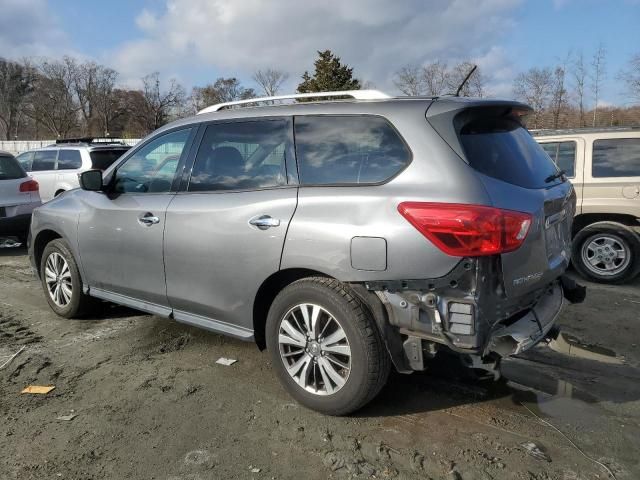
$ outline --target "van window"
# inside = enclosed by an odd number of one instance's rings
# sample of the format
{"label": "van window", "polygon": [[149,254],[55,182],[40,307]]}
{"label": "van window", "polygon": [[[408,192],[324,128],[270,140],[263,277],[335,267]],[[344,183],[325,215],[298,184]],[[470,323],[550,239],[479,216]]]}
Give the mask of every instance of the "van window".
{"label": "van window", "polygon": [[565,172],[567,176],[571,178],[575,177],[576,143],[575,141],[564,141],[560,142],[549,142],[540,144],[542,148],[556,164],[559,168]]}
{"label": "van window", "polygon": [[348,116],[325,115],[321,116],[296,116],[294,124],[296,148],[301,185],[373,184],[386,181],[402,170],[411,161],[410,152],[394,128],[383,118],[375,116]]}
{"label": "van window", "polygon": [[32,167],[31,171],[39,171],[54,170],[56,161],[57,154],[57,150],[46,150],[42,151],[35,151],[34,156]]}
{"label": "van window", "polygon": [[640,138],[627,138],[623,139],[609,139],[597,140],[593,142],[592,169],[592,177],[640,177]]}
{"label": "van window", "polygon": [[286,168],[286,157],[290,147],[290,124],[288,120],[273,119],[208,125],[197,154],[187,191],[251,190],[286,185],[287,181]]}
{"label": "van window", "polygon": [[57,169],[61,170],[80,169],[82,166],[81,153],[77,150],[63,150],[65,149],[59,151]]}
{"label": "van window", "polygon": [[22,167],[26,172],[31,171],[34,152],[24,152],[16,157],[16,158]]}

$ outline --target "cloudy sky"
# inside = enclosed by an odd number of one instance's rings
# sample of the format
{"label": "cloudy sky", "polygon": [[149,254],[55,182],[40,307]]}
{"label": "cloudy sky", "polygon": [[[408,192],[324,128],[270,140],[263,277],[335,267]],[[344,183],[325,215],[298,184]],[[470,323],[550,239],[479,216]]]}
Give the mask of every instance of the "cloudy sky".
{"label": "cloudy sky", "polygon": [[219,76],[236,76],[250,85],[252,72],[257,68],[274,67],[291,72],[288,89],[294,90],[301,74],[311,68],[317,50],[330,48],[354,68],[357,77],[372,82],[378,88],[395,92],[392,75],[400,66],[438,59],[451,62],[462,59],[472,59],[480,65],[490,80],[489,90],[494,94],[509,97],[514,74],[532,66],[552,65],[566,58],[568,53],[582,51],[589,58],[600,42],[606,46],[608,75],[603,98],[608,103],[625,103],[616,74],[634,52],[640,52],[640,0],[252,0],[112,0],[106,1],[54,0],[0,0],[0,56],[17,59],[26,56],[60,57],[65,54],[96,60],[119,70],[122,84],[135,86],[141,76],[158,70],[164,78],[174,77],[187,86],[206,84]]}

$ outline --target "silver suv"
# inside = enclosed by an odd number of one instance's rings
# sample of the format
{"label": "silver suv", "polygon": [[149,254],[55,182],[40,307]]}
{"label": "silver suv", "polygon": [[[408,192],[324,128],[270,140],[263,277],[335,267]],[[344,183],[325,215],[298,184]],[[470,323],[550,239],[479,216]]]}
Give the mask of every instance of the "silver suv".
{"label": "silver suv", "polygon": [[211,106],[195,116],[169,124],[146,138],[105,172],[89,171],[81,175],[82,190],[70,191],[34,211],[29,251],[51,308],[62,317],[77,317],[99,307],[95,299],[110,301],[247,341],[269,350],[274,370],[290,394],[302,404],[327,414],[348,414],[370,401],[385,384],[391,365],[404,374],[423,369],[438,352],[455,352],[471,368],[493,371],[501,358],[530,348],[548,335],[566,297],[579,299],[580,289],[562,276],[568,264],[575,197],[574,189],[519,121],[530,108],[515,102],[455,98],[391,98],[375,90],[306,95],[330,100],[277,105],[270,99]]}
{"label": "silver suv", "polygon": [[63,192],[79,187],[78,174],[91,169],[105,170],[131,147],[119,142],[115,142],[109,139],[76,138],[74,139],[61,139],[49,146],[22,153],[16,157],[21,165],[39,184],[42,201],[46,202]]}

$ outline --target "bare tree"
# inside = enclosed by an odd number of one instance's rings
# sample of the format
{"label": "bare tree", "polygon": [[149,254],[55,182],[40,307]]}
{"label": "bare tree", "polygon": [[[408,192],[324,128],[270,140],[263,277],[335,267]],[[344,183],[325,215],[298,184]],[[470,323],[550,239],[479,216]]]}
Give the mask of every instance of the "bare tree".
{"label": "bare tree", "polygon": [[64,61],[44,61],[39,66],[27,114],[57,137],[66,137],[78,124],[78,114],[80,107],[74,92],[74,73],[69,63]]}
{"label": "bare tree", "polygon": [[155,72],[142,78],[143,84],[142,94],[140,98],[141,104],[136,113],[142,127],[148,132],[153,131],[168,122],[171,117],[175,115],[183,103],[185,98],[185,93],[184,89],[175,79],[171,79],[166,90],[162,88],[158,72]]}
{"label": "bare tree", "polygon": [[630,97],[640,102],[640,53],[637,53],[632,56],[627,65],[627,68],[620,72],[619,77],[627,86],[627,91]]}
{"label": "bare tree", "polygon": [[577,56],[572,65],[572,77],[573,75],[575,93],[577,98],[579,113],[579,127],[585,127],[585,93],[587,74],[587,69],[584,60],[584,56],[581,51]]}
{"label": "bare tree", "polygon": [[436,96],[443,95],[450,86],[452,73],[447,69],[447,64],[436,60],[435,62],[429,63],[424,66],[422,70],[422,73],[425,95]]}
{"label": "bare tree", "polygon": [[548,68],[539,68],[535,67],[515,77],[513,91],[516,97],[528,103],[534,110],[532,119],[533,123],[532,128],[541,128],[540,122],[541,116],[549,103],[549,99],[553,88],[553,72]]}
{"label": "bare tree", "polygon": [[281,70],[269,68],[263,70],[258,70],[253,74],[252,78],[262,89],[266,96],[275,96],[279,91],[283,83],[289,78],[289,74]]}
{"label": "bare tree", "polygon": [[405,95],[414,96],[422,95],[425,89],[424,82],[424,78],[422,74],[422,68],[417,65],[408,65],[399,69],[394,75],[393,82],[398,89]]}
{"label": "bare tree", "polygon": [[591,88],[593,95],[594,102],[592,126],[596,126],[597,121],[598,105],[602,87],[602,83],[606,75],[606,51],[603,44],[600,43],[593,56],[591,65],[592,69],[590,77],[591,79]]}
{"label": "bare tree", "polygon": [[0,58],[0,125],[7,140],[11,139],[12,135],[17,138],[19,124],[21,119],[24,115],[28,97],[32,90],[35,75],[32,68],[27,65],[25,65]]}
{"label": "bare tree", "polygon": [[245,88],[238,79],[234,77],[228,78],[219,77],[215,82],[204,87],[194,87],[189,100],[195,112],[210,105],[252,98],[256,96],[255,91],[251,88]]}
{"label": "bare tree", "polygon": [[553,122],[553,128],[555,129],[559,128],[561,114],[566,113],[567,101],[567,92],[565,85],[566,67],[562,65],[556,67],[553,72],[552,79],[551,101],[550,104]]}

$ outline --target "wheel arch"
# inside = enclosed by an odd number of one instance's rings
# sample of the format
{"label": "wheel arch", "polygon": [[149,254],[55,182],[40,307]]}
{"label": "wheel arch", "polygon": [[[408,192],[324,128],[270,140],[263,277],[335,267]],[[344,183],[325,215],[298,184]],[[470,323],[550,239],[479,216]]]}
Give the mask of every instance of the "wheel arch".
{"label": "wheel arch", "polygon": [[42,255],[47,244],[56,239],[65,238],[56,231],[51,229],[46,229],[39,232],[33,240],[33,247],[34,265],[36,268],[37,275],[40,276],[40,264],[42,259]]}
{"label": "wheel arch", "polygon": [[572,233],[573,236],[586,227],[595,224],[604,222],[609,223],[611,222],[621,224],[628,227],[640,227],[640,222],[638,218],[628,214],[604,213],[589,213],[577,215],[574,219]]}

